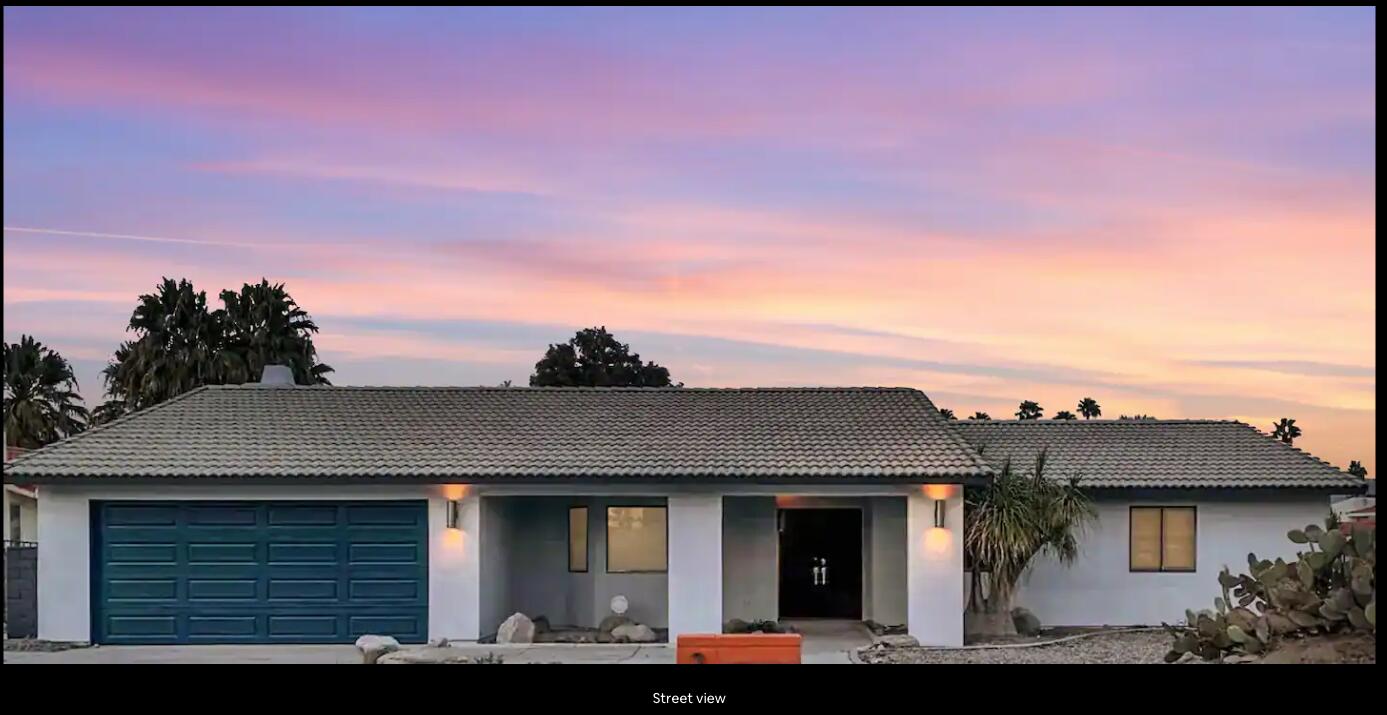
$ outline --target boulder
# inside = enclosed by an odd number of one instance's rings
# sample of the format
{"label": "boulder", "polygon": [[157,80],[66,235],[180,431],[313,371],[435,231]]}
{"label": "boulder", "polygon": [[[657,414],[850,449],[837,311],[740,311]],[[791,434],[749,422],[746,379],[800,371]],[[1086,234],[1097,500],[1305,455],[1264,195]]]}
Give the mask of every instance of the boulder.
{"label": "boulder", "polygon": [[725,623],[724,628],[724,633],[736,634],[748,632],[749,624],[745,621],[738,618],[733,618]]}
{"label": "boulder", "polygon": [[368,664],[376,663],[380,657],[386,654],[398,651],[401,645],[395,638],[389,636],[369,635],[360,636],[354,644],[362,655],[363,663]]}
{"label": "boulder", "polygon": [[499,627],[496,638],[497,644],[526,644],[533,643],[536,629],[534,622],[522,613],[517,612],[506,619]]}
{"label": "boulder", "polygon": [[1038,636],[1041,632],[1041,624],[1040,619],[1027,609],[1021,607],[1013,608],[1011,613],[1014,626],[1018,634],[1024,636]]}
{"label": "boulder", "polygon": [[448,647],[425,647],[391,652],[380,657],[377,664],[472,664],[477,662],[476,658],[454,648]]}
{"label": "boulder", "polygon": [[614,628],[611,632],[612,641],[619,643],[647,643],[657,641],[657,634],[651,628],[643,624],[625,624]]}
{"label": "boulder", "polygon": [[541,615],[534,618],[533,621],[536,633],[546,633],[552,630],[550,623],[546,616]]}
{"label": "boulder", "polygon": [[918,640],[914,637],[906,634],[890,634],[880,636],[876,639],[876,643],[888,648],[915,647],[919,646]]}
{"label": "boulder", "polygon": [[609,615],[600,622],[598,629],[599,633],[606,634],[611,634],[616,627],[634,623],[631,619],[620,615]]}

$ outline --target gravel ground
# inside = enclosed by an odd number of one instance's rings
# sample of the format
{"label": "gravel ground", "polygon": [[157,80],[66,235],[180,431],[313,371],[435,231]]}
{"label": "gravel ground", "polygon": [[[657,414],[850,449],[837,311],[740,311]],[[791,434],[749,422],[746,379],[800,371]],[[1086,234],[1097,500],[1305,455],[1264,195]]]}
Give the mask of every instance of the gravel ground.
{"label": "gravel ground", "polygon": [[1171,643],[1171,637],[1162,630],[1098,635],[1053,645],[1041,645],[1019,648],[952,649],[918,648],[891,648],[866,650],[860,654],[865,663],[903,663],[1010,664],[1045,663],[1160,664]]}
{"label": "gravel ground", "polygon": [[79,643],[47,641],[32,639],[5,639],[4,644],[4,651],[25,651],[54,652],[89,647],[85,644]]}

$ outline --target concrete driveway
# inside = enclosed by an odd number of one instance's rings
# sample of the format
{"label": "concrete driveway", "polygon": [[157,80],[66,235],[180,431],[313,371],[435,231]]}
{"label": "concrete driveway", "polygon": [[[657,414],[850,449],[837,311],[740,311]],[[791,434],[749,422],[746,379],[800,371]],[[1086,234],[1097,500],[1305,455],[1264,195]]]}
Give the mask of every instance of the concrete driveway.
{"label": "concrete driveway", "polygon": [[[360,664],[360,655],[352,645],[228,645],[212,646],[173,645],[169,646],[106,646],[51,652],[27,651],[4,651],[4,663],[163,664]],[[495,653],[506,664],[543,663],[623,664],[671,664],[675,662],[675,649],[668,645],[535,644],[531,645],[496,645],[456,644],[452,648],[477,656]],[[860,623],[841,621],[797,621],[792,624],[804,634],[803,663],[847,664],[851,662],[848,651],[871,643],[870,635]]]}

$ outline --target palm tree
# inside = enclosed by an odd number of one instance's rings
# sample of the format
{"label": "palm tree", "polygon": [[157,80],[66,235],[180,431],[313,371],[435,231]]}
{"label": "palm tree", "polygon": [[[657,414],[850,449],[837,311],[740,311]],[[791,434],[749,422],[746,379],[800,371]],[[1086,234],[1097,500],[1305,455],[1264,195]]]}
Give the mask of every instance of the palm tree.
{"label": "palm tree", "polygon": [[3,410],[6,447],[34,449],[85,430],[89,415],[77,392],[78,384],[70,365],[60,354],[46,347],[29,335],[22,335],[19,343],[5,343],[3,347]]}
{"label": "palm tree", "polygon": [[1016,416],[1020,420],[1035,420],[1040,419],[1043,415],[1043,409],[1039,404],[1033,401],[1027,400],[1020,403]]}
{"label": "palm tree", "polygon": [[286,291],[283,284],[271,285],[263,278],[260,284],[245,284],[239,292],[224,289],[220,296],[225,308],[220,312],[224,330],[224,352],[222,358],[226,383],[235,384],[260,379],[264,366],[270,364],[282,364],[291,367],[297,384],[331,384],[325,375],[333,371],[331,367],[318,362],[311,336],[318,332],[318,326]]}
{"label": "palm tree", "polygon": [[1295,425],[1296,419],[1281,418],[1273,427],[1272,436],[1289,445],[1293,444],[1294,439],[1300,437],[1302,433],[1301,429]]}
{"label": "palm tree", "polygon": [[109,399],[97,408],[94,418],[101,423],[166,400],[207,384],[236,384],[260,379],[265,364],[285,364],[292,368],[297,384],[324,384],[333,368],[317,362],[312,336],[319,328],[279,284],[244,285],[239,293],[231,290],[220,293],[225,308],[209,311],[205,291],[196,291],[190,282],[165,278],[152,294],[141,295],[127,327],[136,337],[121,344],[102,373]]}
{"label": "palm tree", "polygon": [[112,406],[98,408],[103,419],[118,411],[134,411],[163,401],[203,385],[221,382],[222,366],[219,359],[222,345],[222,333],[219,316],[208,311],[205,292],[195,290],[190,282],[165,278],[152,294],[142,294],[126,329],[136,334],[136,340],[124,342],[102,372]]}
{"label": "palm tree", "polygon": [[972,416],[967,419],[972,420],[991,420],[990,414],[980,411],[976,411]]}
{"label": "palm tree", "polygon": [[1080,400],[1077,406],[1079,413],[1086,419],[1090,419],[1101,416],[1101,407],[1092,397],[1085,397]]}
{"label": "palm tree", "polygon": [[947,420],[955,420],[957,419],[953,410],[946,408],[939,408],[940,414]]}
{"label": "palm tree", "polygon": [[965,490],[965,562],[971,565],[972,581],[966,617],[969,633],[1014,634],[1015,630],[1011,617],[1011,602],[1016,589],[1032,560],[1044,551],[1064,564],[1072,562],[1079,553],[1079,536],[1098,517],[1093,504],[1079,488],[1077,476],[1055,481],[1045,476],[1047,450],[1041,449],[1030,474],[1019,474],[1008,460],[990,485],[982,488]]}
{"label": "palm tree", "polygon": [[1057,420],[1075,420],[1076,416],[1071,412],[1066,410],[1058,411],[1052,419]]}
{"label": "palm tree", "polygon": [[1366,478],[1368,474],[1368,470],[1357,460],[1352,460],[1346,472],[1352,475],[1361,478]]}

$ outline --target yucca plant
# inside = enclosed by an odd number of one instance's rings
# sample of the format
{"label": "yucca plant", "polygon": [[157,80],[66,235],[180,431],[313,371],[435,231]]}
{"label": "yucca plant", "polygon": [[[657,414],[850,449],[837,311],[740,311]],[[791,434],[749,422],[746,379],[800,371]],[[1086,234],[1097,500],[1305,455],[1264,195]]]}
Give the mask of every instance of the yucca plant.
{"label": "yucca plant", "polygon": [[1043,450],[1036,456],[1033,469],[1027,474],[1019,473],[1008,460],[988,487],[965,491],[965,558],[971,570],[972,586],[965,620],[971,634],[1006,635],[1016,633],[1011,618],[1011,605],[1017,587],[1035,556],[1045,553],[1068,565],[1079,554],[1079,539],[1086,527],[1098,517],[1092,502],[1081,490],[1076,476],[1058,480],[1046,477],[1047,450]]}

